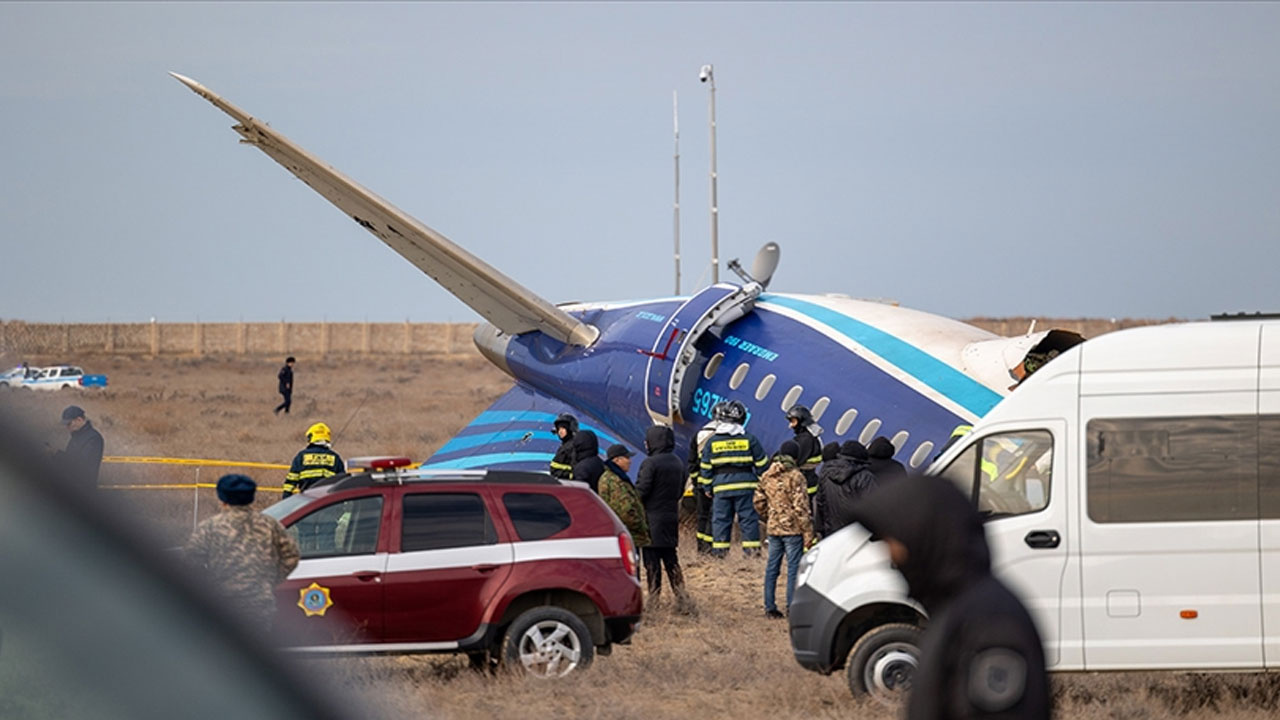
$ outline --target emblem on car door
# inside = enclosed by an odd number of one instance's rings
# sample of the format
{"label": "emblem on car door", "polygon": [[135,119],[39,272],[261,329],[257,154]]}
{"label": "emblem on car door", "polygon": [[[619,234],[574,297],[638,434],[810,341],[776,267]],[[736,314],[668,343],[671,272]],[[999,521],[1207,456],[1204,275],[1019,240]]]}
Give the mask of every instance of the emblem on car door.
{"label": "emblem on car door", "polygon": [[304,612],[306,616],[323,616],[327,610],[333,605],[329,589],[314,582],[308,586],[300,589],[300,598],[297,604]]}

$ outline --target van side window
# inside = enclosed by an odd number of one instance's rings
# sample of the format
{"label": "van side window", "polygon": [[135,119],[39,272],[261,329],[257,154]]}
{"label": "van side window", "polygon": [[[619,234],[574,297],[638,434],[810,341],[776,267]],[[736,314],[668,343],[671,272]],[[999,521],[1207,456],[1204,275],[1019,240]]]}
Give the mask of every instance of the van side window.
{"label": "van side window", "polygon": [[1052,469],[1053,449],[1052,433],[1042,430],[1027,430],[988,436],[971,445],[942,472],[941,476],[953,482],[975,501],[978,511],[990,516],[1020,515],[1040,511],[1048,505]]}
{"label": "van side window", "polygon": [[1259,460],[1259,480],[1260,514],[1263,519],[1280,519],[1280,416],[1267,415],[1259,418],[1259,447],[1261,454]]}
{"label": "van side window", "polygon": [[1087,423],[1087,506],[1089,518],[1098,523],[1164,522],[1252,519],[1258,518],[1258,449],[1257,420],[1256,416],[1205,416],[1191,417],[1092,419]]}

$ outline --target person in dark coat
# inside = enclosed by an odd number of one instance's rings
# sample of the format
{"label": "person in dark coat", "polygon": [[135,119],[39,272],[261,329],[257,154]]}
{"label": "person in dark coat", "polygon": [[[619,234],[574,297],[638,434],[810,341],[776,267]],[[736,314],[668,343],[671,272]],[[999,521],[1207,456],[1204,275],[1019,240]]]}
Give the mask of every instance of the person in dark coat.
{"label": "person in dark coat", "polygon": [[637,475],[636,488],[644,505],[650,532],[650,545],[641,549],[650,602],[655,605],[661,596],[662,572],[664,566],[679,608],[683,610],[688,607],[689,600],[677,554],[678,538],[678,507],[685,483],[685,464],[674,453],[675,437],[671,427],[656,425],[646,430],[645,443],[647,457],[641,465]]}
{"label": "person in dark coat", "polygon": [[60,420],[70,434],[66,449],[54,453],[55,461],[61,464],[71,478],[86,488],[95,489],[98,485],[100,466],[104,450],[104,441],[102,436],[86,417],[83,409],[72,404],[63,410]]}
{"label": "person in dark coat", "polygon": [[287,414],[289,414],[293,389],[293,367],[296,361],[294,357],[290,356],[286,360],[285,364],[278,373],[278,391],[282,396],[283,400],[281,404],[276,407],[273,411],[277,414],[282,410]]}
{"label": "person in dark coat", "polygon": [[899,462],[893,459],[896,449],[892,442],[884,436],[877,436],[867,448],[870,469],[875,476],[877,484],[882,485],[905,478],[907,474],[905,467]]}
{"label": "person in dark coat", "polygon": [[592,491],[598,493],[598,487],[599,479],[606,469],[603,461],[599,455],[599,443],[597,435],[593,431],[582,429],[573,435],[572,445],[574,450],[574,464],[571,475],[574,480],[587,483]]}
{"label": "person in dark coat", "polygon": [[841,447],[837,457],[823,464],[819,472],[820,484],[815,505],[815,530],[824,537],[829,536],[855,520],[853,511],[861,496],[876,485],[876,478],[870,470],[867,448],[857,441],[846,441]]}
{"label": "person in dark coat", "polygon": [[794,458],[799,468],[806,478],[807,493],[811,498],[816,494],[818,483],[817,469],[822,460],[822,443],[821,439],[823,428],[817,424],[808,407],[798,404],[793,406],[785,413],[794,435],[793,441],[797,444],[799,454]]}
{"label": "person in dark coat", "polygon": [[921,641],[920,662],[913,677],[907,703],[907,720],[948,720],[954,718],[1014,718],[1034,720],[1050,718],[1050,695],[1041,639],[1027,610],[1013,593],[991,574],[989,553],[981,518],[965,495],[951,483],[938,477],[912,477],[872,490],[862,500],[856,512],[857,521],[888,544],[892,560],[908,584],[908,593],[923,605],[931,618]]}
{"label": "person in dark coat", "polygon": [[573,479],[572,471],[575,460],[572,440],[579,427],[578,419],[570,413],[559,413],[553,424],[554,433],[562,441],[549,465],[549,471],[552,476],[561,479]]}

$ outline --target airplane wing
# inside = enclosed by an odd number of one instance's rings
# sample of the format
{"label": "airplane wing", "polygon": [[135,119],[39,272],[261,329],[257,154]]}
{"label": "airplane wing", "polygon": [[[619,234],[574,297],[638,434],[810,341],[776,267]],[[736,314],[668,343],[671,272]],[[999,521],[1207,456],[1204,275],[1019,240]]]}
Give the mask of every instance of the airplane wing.
{"label": "airplane wing", "polygon": [[[531,470],[546,471],[561,441],[550,430],[557,414],[566,410],[565,402],[540,394],[523,384],[517,384],[473,420],[422,464],[423,468],[442,469],[498,468],[509,470]],[[574,410],[579,419],[580,428],[591,430],[597,434],[602,453],[609,445],[621,442],[618,434],[595,419]],[[638,454],[632,461],[637,468],[644,455]],[[643,450],[632,443],[627,443],[635,451]]]}
{"label": "airplane wing", "polygon": [[599,334],[596,328],[580,321],[524,287],[440,234],[323,162],[281,134],[193,80],[175,73],[169,74],[237,121],[233,128],[243,137],[242,141],[257,147],[380,239],[505,333],[514,334],[537,330],[566,343],[582,346],[590,345]]}

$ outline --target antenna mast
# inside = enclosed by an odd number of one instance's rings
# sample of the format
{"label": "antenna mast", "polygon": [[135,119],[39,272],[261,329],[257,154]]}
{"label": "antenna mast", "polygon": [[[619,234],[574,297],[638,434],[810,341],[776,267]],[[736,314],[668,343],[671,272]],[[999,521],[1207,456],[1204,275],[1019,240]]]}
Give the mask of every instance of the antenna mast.
{"label": "antenna mast", "polygon": [[680,247],[680,183],[679,160],[678,99],[677,92],[673,90],[674,159],[674,205],[673,218],[674,240],[674,263],[675,277],[674,288],[676,296],[680,295],[681,290]]}

